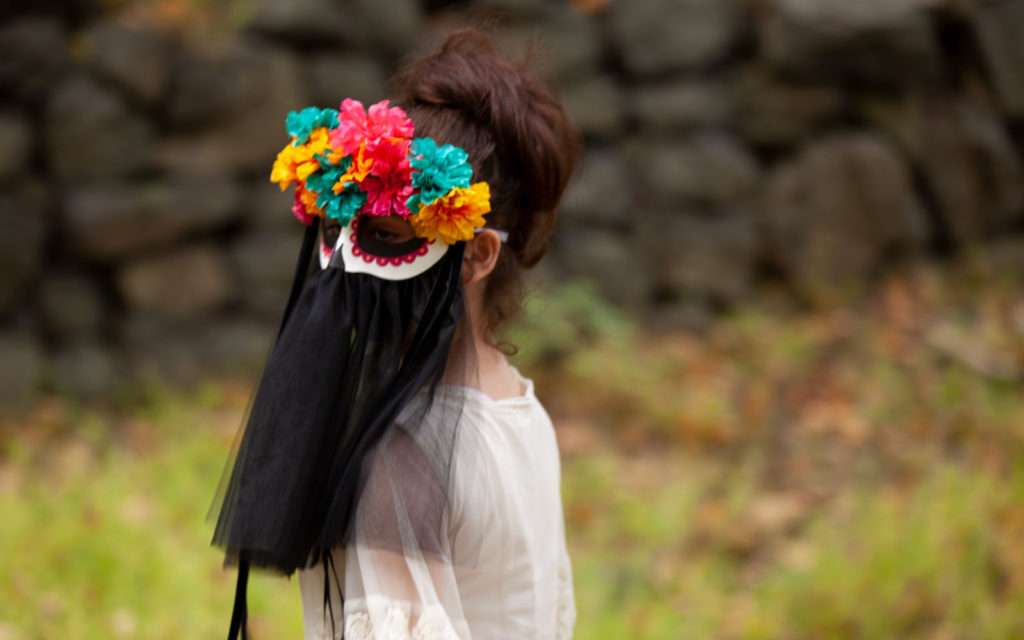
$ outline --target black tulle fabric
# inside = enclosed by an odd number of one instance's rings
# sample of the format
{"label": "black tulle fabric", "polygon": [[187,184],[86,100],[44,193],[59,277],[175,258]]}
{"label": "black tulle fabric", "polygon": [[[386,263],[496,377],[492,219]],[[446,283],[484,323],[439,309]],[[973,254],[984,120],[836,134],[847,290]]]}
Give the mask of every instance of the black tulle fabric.
{"label": "black tulle fabric", "polygon": [[[219,509],[213,543],[226,549],[227,563],[264,568],[285,574],[324,561],[331,549],[344,545],[351,534],[355,509],[371,471],[365,463],[401,414],[403,434],[415,432],[416,413],[426,413],[453,367],[446,367],[463,313],[460,279],[463,243],[453,245],[441,260],[422,275],[403,281],[388,281],[366,274],[347,274],[338,255],[328,268],[298,275],[287,316],[267,362],[232,462],[219,491]],[[431,453],[431,475],[444,481],[451,442]],[[425,507],[431,512],[443,513],[444,504]],[[381,544],[389,547],[388,532],[381,531]],[[431,491],[442,500],[445,490]]]}

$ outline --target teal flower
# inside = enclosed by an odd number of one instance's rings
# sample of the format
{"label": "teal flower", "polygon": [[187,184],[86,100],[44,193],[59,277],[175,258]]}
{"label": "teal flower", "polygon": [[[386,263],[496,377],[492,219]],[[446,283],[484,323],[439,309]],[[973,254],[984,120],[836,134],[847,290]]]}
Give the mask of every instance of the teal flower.
{"label": "teal flower", "polygon": [[328,159],[330,154],[329,150],[313,156],[319,165],[319,168],[308,176],[305,181],[305,187],[310,190],[322,194],[326,192],[331,192],[333,186],[348,169],[352,161],[351,156],[344,156],[338,164],[331,163]]}
{"label": "teal flower", "polygon": [[329,191],[319,196],[317,203],[324,211],[325,215],[335,219],[343,226],[347,226],[367,201],[367,194],[360,190],[359,186],[353,182],[348,182],[340,193]]}
{"label": "teal flower", "polygon": [[412,214],[418,213],[420,204],[429,205],[454,188],[469,188],[473,173],[468,161],[468,154],[462,149],[449,144],[438,147],[432,139],[428,137],[413,140],[411,148],[411,165],[414,171],[412,175],[412,183],[415,190],[406,203]]}
{"label": "teal flower", "polygon": [[336,126],[339,112],[333,109],[321,109],[317,107],[307,107],[298,112],[289,112],[286,119],[286,127],[288,135],[294,137],[293,146],[297,146],[306,142],[314,129],[325,127],[329,129]]}
{"label": "teal flower", "polygon": [[338,194],[334,190],[334,186],[345,173],[351,164],[352,156],[344,156],[339,164],[332,164],[328,159],[329,153],[325,152],[314,157],[320,165],[319,169],[308,176],[305,183],[307,189],[318,194],[316,204],[323,210],[325,215],[338,220],[341,225],[347,225],[366,201],[367,197],[355,182],[349,182]]}

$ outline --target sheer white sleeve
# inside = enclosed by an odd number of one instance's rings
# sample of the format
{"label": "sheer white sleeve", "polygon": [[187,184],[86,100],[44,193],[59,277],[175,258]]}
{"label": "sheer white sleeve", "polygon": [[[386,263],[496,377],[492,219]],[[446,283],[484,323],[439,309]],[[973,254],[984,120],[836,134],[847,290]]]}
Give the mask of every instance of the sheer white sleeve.
{"label": "sheer white sleeve", "polygon": [[[493,401],[470,394],[456,404],[463,412],[453,421],[445,406],[436,406],[431,414],[416,422],[416,430],[392,429],[367,460],[363,486],[350,543],[333,555],[338,565],[328,574],[334,582],[325,590],[323,569],[317,566],[301,573],[307,640],[347,639],[484,640],[569,640],[576,620],[571,565],[566,546],[560,491],[560,467],[553,426],[530,389],[524,397]],[[343,592],[345,604],[333,600],[325,617],[324,596]]]}
{"label": "sheer white sleeve", "polygon": [[[317,621],[309,610],[323,611],[323,603],[310,603],[310,594],[323,593],[324,570],[310,570],[320,578],[316,584],[307,583],[317,577],[302,575],[307,638],[340,638],[343,628],[345,640],[468,640],[469,633],[462,609],[451,560],[451,545],[448,533],[449,511],[448,479],[452,443],[415,437],[397,427],[384,438],[368,461],[364,487],[356,515],[354,536],[345,549],[334,552],[342,560],[328,572],[328,579],[337,580],[344,596],[343,623],[329,612]],[[329,609],[338,610],[336,599]]]}

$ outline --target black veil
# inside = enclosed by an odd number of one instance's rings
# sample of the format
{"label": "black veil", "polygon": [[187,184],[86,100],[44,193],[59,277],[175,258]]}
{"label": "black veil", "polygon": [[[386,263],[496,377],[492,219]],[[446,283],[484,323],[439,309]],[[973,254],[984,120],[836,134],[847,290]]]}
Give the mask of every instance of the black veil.
{"label": "black veil", "polygon": [[[226,563],[239,565],[238,585],[229,638],[246,637],[246,582],[250,566],[288,575],[321,562],[327,572],[331,550],[345,545],[352,535],[355,510],[368,478],[374,448],[386,435],[400,430],[409,442],[418,443],[416,463],[407,466],[410,481],[424,488],[420,513],[444,514],[460,405],[440,397],[466,383],[469,361],[458,329],[466,323],[460,280],[464,243],[455,243],[427,272],[407,280],[389,281],[364,273],[347,274],[338,251],[327,268],[310,267],[317,248],[317,224],[307,230],[284,318],[210,513],[217,513],[213,544],[226,550]],[[438,404],[445,406],[443,434],[416,434],[419,419]],[[381,528],[376,545],[401,548],[400,533]],[[443,518],[426,519],[420,526],[442,527]],[[325,579],[325,608],[331,605],[330,581]],[[454,347],[461,353],[448,363]],[[421,537],[436,540],[439,531]],[[425,544],[424,553],[437,552]]]}

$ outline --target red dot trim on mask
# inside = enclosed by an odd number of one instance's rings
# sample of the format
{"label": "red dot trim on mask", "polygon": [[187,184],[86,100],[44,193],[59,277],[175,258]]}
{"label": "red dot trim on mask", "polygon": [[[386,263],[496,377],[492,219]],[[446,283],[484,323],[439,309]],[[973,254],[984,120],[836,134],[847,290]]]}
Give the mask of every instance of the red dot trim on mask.
{"label": "red dot trim on mask", "polygon": [[435,242],[435,240],[429,240],[423,243],[417,250],[401,256],[391,257],[382,257],[369,254],[362,250],[359,246],[357,237],[358,225],[358,218],[352,222],[353,233],[349,236],[353,255],[362,258],[364,262],[369,263],[376,262],[378,266],[400,266],[404,263],[412,263],[418,258],[425,255],[428,251],[429,246]]}

